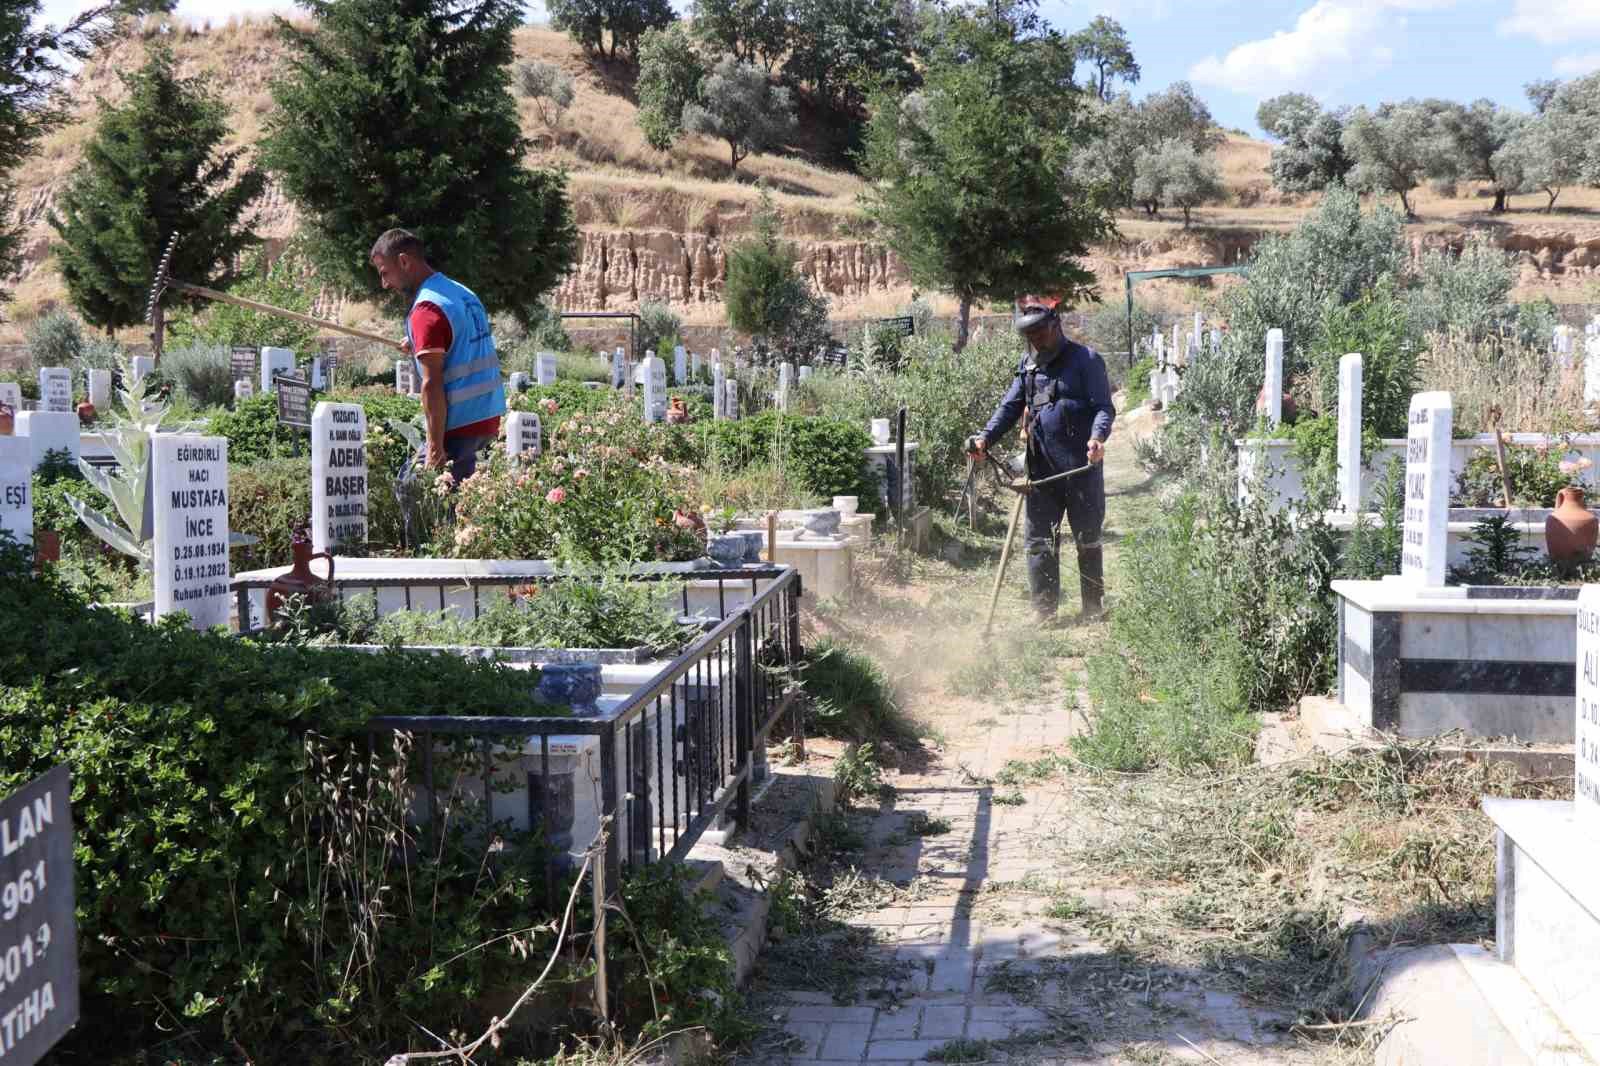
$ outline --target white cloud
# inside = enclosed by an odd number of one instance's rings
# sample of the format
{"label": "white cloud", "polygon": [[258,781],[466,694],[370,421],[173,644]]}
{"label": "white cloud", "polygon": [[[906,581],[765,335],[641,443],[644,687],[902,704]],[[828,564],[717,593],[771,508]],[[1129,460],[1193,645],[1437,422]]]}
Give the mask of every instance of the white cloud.
{"label": "white cloud", "polygon": [[1556,59],[1551,66],[1555,74],[1562,77],[1580,77],[1600,70],[1600,51],[1581,54],[1565,55]]}
{"label": "white cloud", "polygon": [[1600,3],[1595,0],[1516,0],[1512,15],[1500,22],[1498,28],[1502,34],[1528,36],[1545,45],[1567,44],[1576,38],[1600,37]]}
{"label": "white cloud", "polygon": [[1445,9],[1454,6],[1457,0],[1318,0],[1299,15],[1292,29],[1238,45],[1222,57],[1208,56],[1192,66],[1189,77],[1196,83],[1248,95],[1266,96],[1289,90],[1326,91],[1386,67],[1393,63],[1396,31],[1405,28],[1405,12]]}

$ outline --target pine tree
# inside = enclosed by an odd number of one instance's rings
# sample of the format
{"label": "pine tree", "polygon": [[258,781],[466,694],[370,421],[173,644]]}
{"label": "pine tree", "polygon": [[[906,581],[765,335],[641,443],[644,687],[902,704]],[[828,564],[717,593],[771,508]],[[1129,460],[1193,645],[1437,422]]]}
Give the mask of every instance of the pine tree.
{"label": "pine tree", "polygon": [[246,215],[265,189],[265,176],[241,163],[243,150],[222,151],[219,147],[229,132],[228,109],[200,78],[179,79],[171,51],[156,46],[141,70],[121,76],[130,94],[126,104],[103,111],[80,167],[48,221],[65,242],[57,250],[70,298],[88,322],[109,330],[135,324],[145,318],[154,271],[171,233],[183,234],[171,267],[175,278],[223,289],[236,278],[235,266],[244,250],[258,243]]}
{"label": "pine tree", "polygon": [[391,227],[409,228],[424,240],[432,263],[475,291],[490,311],[508,311],[526,324],[539,319],[539,297],[557,284],[575,257],[577,234],[562,172],[522,166],[526,150],[511,89],[514,29],[520,22],[520,2],[507,0],[304,0],[317,22],[309,29],[278,22],[290,45],[290,72],[272,87],[276,105],[262,153],[266,164],[301,210],[312,254],[327,280],[367,295],[381,292],[368,255],[375,237]]}

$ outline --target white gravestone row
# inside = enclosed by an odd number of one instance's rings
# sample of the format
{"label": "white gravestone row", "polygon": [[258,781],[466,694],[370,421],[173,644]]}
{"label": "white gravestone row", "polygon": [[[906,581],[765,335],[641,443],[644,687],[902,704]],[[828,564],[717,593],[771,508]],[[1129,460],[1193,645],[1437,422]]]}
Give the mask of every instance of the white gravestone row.
{"label": "white gravestone row", "polygon": [[667,405],[667,387],[665,362],[658,357],[652,356],[646,358],[642,364],[644,371],[643,381],[644,393],[644,421],[649,424],[665,420]]}
{"label": "white gravestone row", "polygon": [[53,412],[73,412],[73,398],[72,375],[69,368],[61,367],[46,367],[38,369],[38,377],[40,400],[39,410]]}
{"label": "white gravestone row", "polygon": [[1592,832],[1600,829],[1600,585],[1584,585],[1579,597],[1576,620],[1577,631],[1576,726],[1574,751],[1575,759],[1575,815],[1579,825]]}
{"label": "white gravestone row", "polygon": [[229,622],[231,595],[229,548],[227,438],[180,434],[156,434],[152,439],[152,475],[154,514],[154,538],[155,616],[186,610],[196,628],[204,629]]}
{"label": "white gravestone row", "polygon": [[1269,428],[1276,429],[1282,421],[1283,365],[1284,341],[1283,330],[1274,328],[1267,333],[1264,393],[1266,418]]}
{"label": "white gravestone row", "polygon": [[261,352],[261,371],[260,390],[263,394],[275,392],[274,378],[279,375],[292,375],[296,369],[293,350],[275,347],[262,347]]}
{"label": "white gravestone row", "polygon": [[368,538],[368,473],[365,447],[366,415],[361,405],[324,402],[317,403],[312,416],[312,542],[314,551],[336,553],[342,548],[353,546],[364,547]]}
{"label": "white gravestone row", "polygon": [[542,454],[542,431],[541,422],[538,415],[532,412],[515,411],[508,414],[505,421],[506,448],[512,463],[519,463],[524,456],[537,457]]}
{"label": "white gravestone row", "polygon": [[1362,443],[1361,423],[1362,419],[1363,357],[1360,353],[1350,353],[1341,357],[1339,371],[1339,394],[1337,414],[1337,482],[1340,508],[1351,515],[1358,513],[1361,501],[1362,463],[1361,457]]}
{"label": "white gravestone row", "polygon": [[542,386],[555,384],[557,374],[557,358],[553,353],[541,352],[536,355],[535,362],[535,377],[538,384]]}
{"label": "white gravestone row", "polygon": [[1449,492],[1450,488],[1450,452],[1453,416],[1452,398],[1447,391],[1415,394],[1411,401],[1408,423],[1405,501],[1401,578],[1420,586],[1430,588],[1445,586],[1446,572]]}
{"label": "white gravestone row", "polygon": [[0,529],[10,534],[20,545],[31,542],[33,528],[31,482],[33,467],[31,444],[26,438],[11,436],[0,436]]}
{"label": "white gravestone row", "polygon": [[688,361],[687,351],[683,345],[676,345],[674,349],[673,380],[676,385],[681,386],[687,383]]}
{"label": "white gravestone row", "polygon": [[100,412],[106,411],[110,406],[112,397],[113,375],[109,369],[87,369],[86,374],[86,392],[90,403]]}

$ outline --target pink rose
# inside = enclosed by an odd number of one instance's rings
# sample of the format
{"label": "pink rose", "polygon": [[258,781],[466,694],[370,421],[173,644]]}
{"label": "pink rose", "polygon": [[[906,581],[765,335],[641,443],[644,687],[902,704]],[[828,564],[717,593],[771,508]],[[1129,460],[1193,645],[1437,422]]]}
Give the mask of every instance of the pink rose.
{"label": "pink rose", "polygon": [[559,486],[550,490],[546,495],[547,502],[554,504],[560,504],[565,500],[566,496],[565,490]]}
{"label": "pink rose", "polygon": [[588,476],[588,471],[584,468],[580,467],[575,470],[573,475],[575,479],[580,480]]}
{"label": "pink rose", "polygon": [[552,398],[547,398],[541,402],[547,414],[554,414],[559,410],[559,406],[556,400]]}

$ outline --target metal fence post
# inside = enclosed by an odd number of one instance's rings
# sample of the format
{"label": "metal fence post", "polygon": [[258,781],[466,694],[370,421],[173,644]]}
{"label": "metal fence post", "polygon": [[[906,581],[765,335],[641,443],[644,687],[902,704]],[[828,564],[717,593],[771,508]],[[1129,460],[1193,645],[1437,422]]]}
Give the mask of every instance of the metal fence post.
{"label": "metal fence post", "polygon": [[[788,645],[785,664],[789,669],[785,685],[799,685],[794,671],[802,657],[800,638],[800,602],[802,587],[800,575],[795,571],[788,593],[787,603]],[[799,758],[804,759],[806,751],[805,702],[797,699],[793,705],[791,731],[795,741]]]}
{"label": "metal fence post", "polygon": [[737,660],[735,684],[736,739],[738,764],[744,768],[737,790],[737,819],[741,827],[749,826],[750,804],[750,779],[753,772],[753,741],[755,705],[754,695],[755,671],[754,665],[755,613],[746,607],[739,634],[735,639]]}
{"label": "metal fence post", "polygon": [[620,884],[621,874],[621,843],[618,838],[621,828],[618,818],[618,805],[616,739],[614,728],[607,728],[600,733],[601,789],[601,821],[608,829],[603,860],[606,882],[612,884]]}

